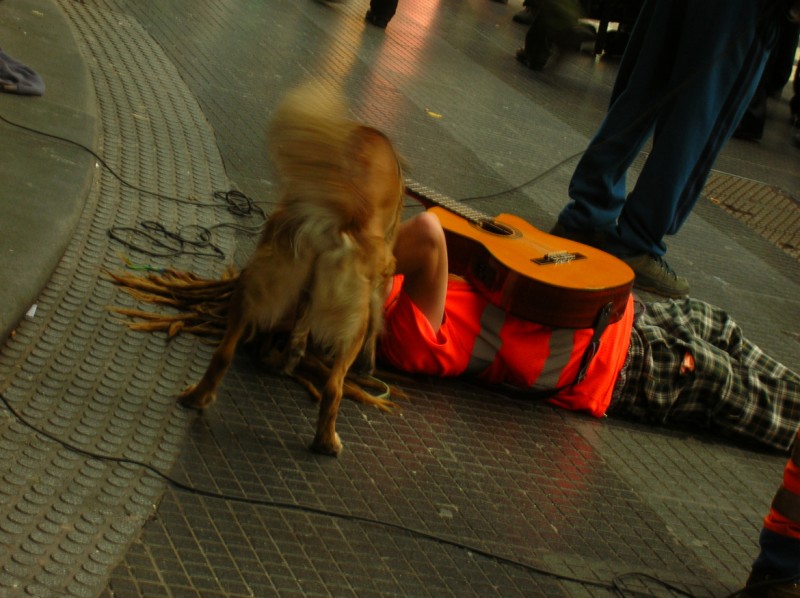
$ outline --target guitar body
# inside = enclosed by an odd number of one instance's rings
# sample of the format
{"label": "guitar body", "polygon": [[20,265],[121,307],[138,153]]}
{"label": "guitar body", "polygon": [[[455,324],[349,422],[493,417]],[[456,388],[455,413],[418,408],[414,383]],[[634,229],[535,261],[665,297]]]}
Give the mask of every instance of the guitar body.
{"label": "guitar body", "polygon": [[443,207],[431,207],[430,211],[438,217],[446,233],[450,271],[467,279],[491,302],[517,316],[554,327],[593,328],[599,312],[608,303],[612,304],[611,322],[618,320],[624,312],[632,287],[634,275],[629,266],[614,256],[592,247],[542,232],[517,216],[505,214],[480,222],[473,222]]}

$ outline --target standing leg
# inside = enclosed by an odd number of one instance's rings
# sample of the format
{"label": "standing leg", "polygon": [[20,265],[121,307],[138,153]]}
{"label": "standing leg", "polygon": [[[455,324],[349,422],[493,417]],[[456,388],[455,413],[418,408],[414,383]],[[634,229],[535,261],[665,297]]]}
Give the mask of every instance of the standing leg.
{"label": "standing leg", "polygon": [[650,0],[643,6],[619,68],[608,112],[576,167],[569,186],[570,201],[559,216],[559,223],[569,231],[598,231],[605,235],[612,235],[627,196],[626,179],[628,169],[651,134],[657,114],[655,109],[659,97],[663,96],[664,72],[669,70],[668,62],[672,55],[671,40],[675,26],[671,5]]}
{"label": "standing leg", "polygon": [[536,12],[525,38],[524,47],[517,51],[516,57],[521,62],[533,70],[542,70],[557,53],[566,35],[576,26],[581,13],[578,3],[574,0],[537,0],[532,3],[532,7]]}
{"label": "standing leg", "polygon": [[[663,256],[667,249],[662,237],[677,233],[696,204],[714,161],[740,121],[759,82],[777,30],[778,17],[762,6],[767,3],[750,0],[738,0],[729,2],[691,2],[680,41],[670,88],[681,91],[663,105],[657,121],[652,150],[620,215],[618,234],[609,248],[613,253],[647,253]],[[714,22],[715,36],[704,35],[703,21]],[[715,18],[725,12],[724,23]]]}
{"label": "standing leg", "polygon": [[[766,0],[646,0],[622,61],[609,111],[574,172],[569,191],[571,201],[559,215],[559,223],[569,231],[603,231],[606,235],[604,249],[621,257],[645,255],[664,256],[663,236],[676,233],[693,207],[716,156],[736,126],[758,82],[773,41],[779,17],[766,8],[777,4]],[[653,131],[653,147],[630,195],[626,197],[625,179],[629,166]]]}

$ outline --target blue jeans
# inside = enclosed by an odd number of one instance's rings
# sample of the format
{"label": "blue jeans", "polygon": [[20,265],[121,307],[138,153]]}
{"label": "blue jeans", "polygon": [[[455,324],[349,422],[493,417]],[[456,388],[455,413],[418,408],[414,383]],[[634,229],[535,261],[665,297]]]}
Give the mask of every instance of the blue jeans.
{"label": "blue jeans", "polygon": [[[663,255],[666,251],[663,236],[677,233],[694,206],[717,156],[737,126],[757,86],[774,41],[784,2],[769,0],[645,0],[621,62],[609,110],[575,170],[569,188],[570,201],[558,218],[567,229],[605,232],[607,251],[622,257],[642,254]],[[625,192],[628,168],[652,135],[652,149],[631,193]]]}

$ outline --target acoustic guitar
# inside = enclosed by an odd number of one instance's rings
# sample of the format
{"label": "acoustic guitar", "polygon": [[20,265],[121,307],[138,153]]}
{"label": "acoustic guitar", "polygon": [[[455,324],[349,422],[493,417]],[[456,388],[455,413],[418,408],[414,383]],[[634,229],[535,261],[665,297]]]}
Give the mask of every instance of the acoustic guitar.
{"label": "acoustic guitar", "polygon": [[517,216],[504,214],[492,217],[406,178],[406,193],[419,201],[438,217],[444,229],[447,242],[450,272],[467,279],[493,304],[519,317],[554,327],[593,328],[601,308],[612,303],[610,322],[617,321],[624,312],[634,279],[633,271],[621,260],[596,248],[542,232]]}

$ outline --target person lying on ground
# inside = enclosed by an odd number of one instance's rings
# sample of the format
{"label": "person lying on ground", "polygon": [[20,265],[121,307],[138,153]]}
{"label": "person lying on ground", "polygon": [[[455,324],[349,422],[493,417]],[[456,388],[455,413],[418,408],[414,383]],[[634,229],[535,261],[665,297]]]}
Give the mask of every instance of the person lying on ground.
{"label": "person lying on ground", "polygon": [[397,267],[385,304],[385,324],[378,351],[383,362],[406,373],[444,377],[473,376],[484,382],[510,385],[537,393],[553,393],[547,400],[566,409],[585,411],[595,416],[620,416],[654,424],[700,427],[728,436],[755,442],[784,451],[789,449],[800,424],[800,377],[745,338],[740,328],[725,311],[692,297],[642,305],[630,296],[623,317],[608,325],[581,381],[574,383],[588,344],[592,341],[593,330],[552,328],[513,316],[490,303],[466,280],[450,276],[444,231],[436,215],[425,211],[402,223],[395,248]]}

